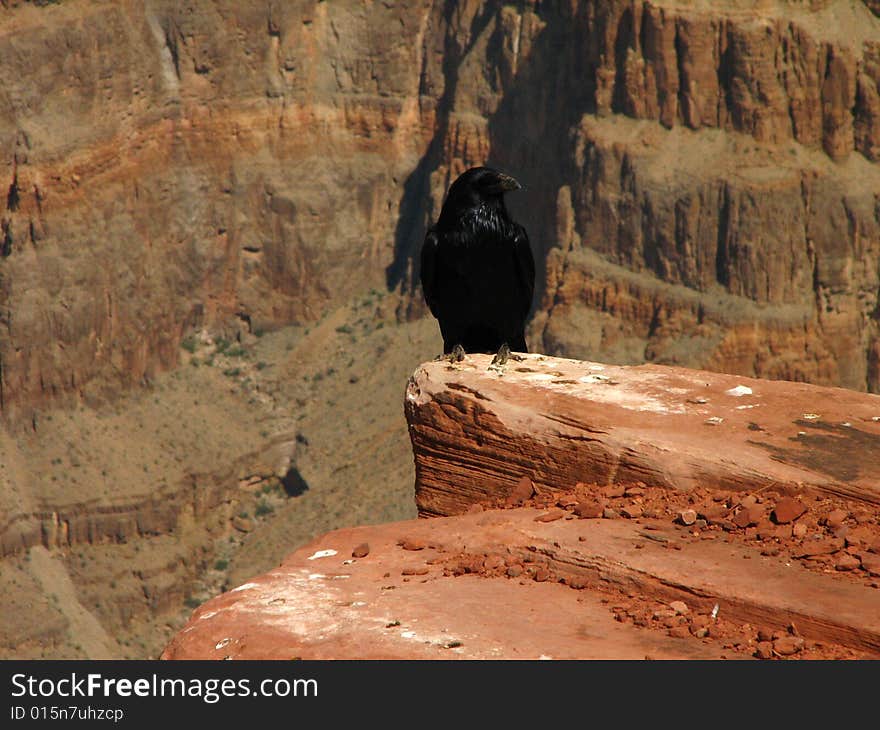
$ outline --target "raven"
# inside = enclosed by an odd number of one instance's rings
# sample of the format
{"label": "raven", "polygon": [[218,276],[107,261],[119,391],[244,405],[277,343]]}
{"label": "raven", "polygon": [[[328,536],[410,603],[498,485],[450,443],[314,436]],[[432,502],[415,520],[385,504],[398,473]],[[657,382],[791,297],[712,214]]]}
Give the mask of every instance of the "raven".
{"label": "raven", "polygon": [[534,293],[535,265],[527,234],[524,228],[508,216],[503,197],[505,192],[521,189],[521,185],[511,177],[488,167],[474,167],[463,173],[450,186],[438,220],[427,232],[421,251],[421,283],[427,304],[438,321],[443,339],[444,354],[450,354],[459,361],[465,353],[497,353],[505,362],[510,351],[527,352],[524,329]]}

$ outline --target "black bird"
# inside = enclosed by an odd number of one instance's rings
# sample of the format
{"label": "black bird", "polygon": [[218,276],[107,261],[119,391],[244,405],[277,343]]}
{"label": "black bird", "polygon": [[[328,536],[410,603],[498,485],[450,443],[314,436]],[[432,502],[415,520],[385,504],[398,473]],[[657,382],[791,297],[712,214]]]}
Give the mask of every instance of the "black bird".
{"label": "black bird", "polygon": [[524,228],[509,217],[504,201],[504,192],[521,189],[521,185],[511,177],[488,167],[474,167],[465,172],[450,186],[438,220],[427,232],[421,253],[421,282],[426,301],[433,315],[438,319],[443,340],[444,353],[459,361],[465,353],[497,353],[503,365],[510,351],[527,352],[524,331],[534,292],[535,265],[527,234]]}

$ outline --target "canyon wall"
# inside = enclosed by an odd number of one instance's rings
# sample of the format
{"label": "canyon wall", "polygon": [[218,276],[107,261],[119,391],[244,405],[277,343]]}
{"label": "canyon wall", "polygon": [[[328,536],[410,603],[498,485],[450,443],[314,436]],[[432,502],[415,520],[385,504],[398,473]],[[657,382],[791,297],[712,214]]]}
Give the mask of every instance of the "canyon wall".
{"label": "canyon wall", "polygon": [[877,324],[878,258],[878,60],[880,24],[862,3],[701,3],[633,2],[487,6],[477,2],[461,5],[458,32],[471,28],[447,60],[456,67],[432,161],[434,195],[425,217],[436,214],[443,185],[458,171],[485,158],[523,180],[527,192],[510,196],[510,206],[528,226],[545,281],[531,333],[532,347],[548,353],[632,363],[650,361],[873,390],[879,387]]}
{"label": "canyon wall", "polygon": [[177,363],[181,337],[196,326],[252,330],[317,318],[326,306],[372,286],[384,286],[402,178],[416,165],[430,121],[419,109],[419,73],[429,2],[367,7],[357,3],[71,2],[40,6],[8,2],[0,11],[0,173],[3,191],[0,272],[0,406],[8,422],[28,422],[33,410],[60,400],[98,402]]}
{"label": "canyon wall", "polygon": [[0,7],[0,174],[3,192],[0,246],[0,407],[7,423],[27,423],[37,408],[64,401],[99,401],[177,364],[179,339],[194,326],[258,329],[312,319],[353,292],[388,283],[408,293],[407,316],[424,314],[414,265],[426,222],[436,214],[450,178],[464,167],[488,161],[518,175],[527,190],[511,197],[511,207],[528,225],[544,282],[531,337],[533,349],[633,362],[660,361],[875,390],[880,387],[877,321],[880,124],[880,22],[865,4],[849,0],[804,3],[534,2],[285,3],[69,1],[37,4],[9,0]]}

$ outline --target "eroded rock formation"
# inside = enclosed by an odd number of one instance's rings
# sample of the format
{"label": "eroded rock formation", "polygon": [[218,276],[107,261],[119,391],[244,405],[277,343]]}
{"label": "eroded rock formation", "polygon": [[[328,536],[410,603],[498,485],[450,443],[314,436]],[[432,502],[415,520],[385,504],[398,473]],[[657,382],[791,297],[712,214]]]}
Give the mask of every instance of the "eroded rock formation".
{"label": "eroded rock formation", "polygon": [[880,652],[880,625],[875,609],[880,572],[876,443],[880,435],[880,397],[806,385],[744,379],[704,372],[652,366],[617,368],[532,355],[502,374],[488,370],[489,356],[475,356],[455,366],[434,362],[421,366],[412,379],[405,399],[417,468],[416,500],[425,519],[334,531],[293,552],[280,566],[202,605],[164,651],[166,659],[567,658],[871,657]]}

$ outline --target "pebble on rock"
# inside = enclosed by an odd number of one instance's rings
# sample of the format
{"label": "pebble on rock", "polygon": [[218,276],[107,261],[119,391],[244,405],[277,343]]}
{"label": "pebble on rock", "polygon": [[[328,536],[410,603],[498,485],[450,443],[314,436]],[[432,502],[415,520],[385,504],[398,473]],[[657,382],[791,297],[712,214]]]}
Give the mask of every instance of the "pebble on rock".
{"label": "pebble on rock", "polygon": [[355,546],[351,553],[352,557],[357,558],[361,558],[365,557],[369,554],[370,550],[369,544],[365,542]]}
{"label": "pebble on rock", "polygon": [[412,551],[416,551],[424,549],[426,545],[422,540],[411,538],[401,538],[397,544],[405,550]]}
{"label": "pebble on rock", "polygon": [[804,639],[798,636],[786,636],[773,641],[772,646],[775,653],[782,656],[789,656],[799,652],[804,647]]}
{"label": "pebble on rock", "polygon": [[778,501],[773,510],[772,514],[774,521],[778,524],[786,524],[795,520],[806,512],[807,508],[803,503],[796,499],[789,497],[784,497]]}
{"label": "pebble on rock", "polygon": [[576,516],[582,519],[593,519],[602,517],[603,513],[603,507],[597,502],[580,502],[575,507],[574,512]]}
{"label": "pebble on rock", "polygon": [[535,491],[533,481],[527,476],[522,476],[508,495],[507,500],[508,504],[521,504],[532,497]]}
{"label": "pebble on rock", "polygon": [[691,525],[695,523],[697,519],[697,514],[695,510],[691,509],[685,509],[678,513],[678,518],[681,523],[685,525]]}

